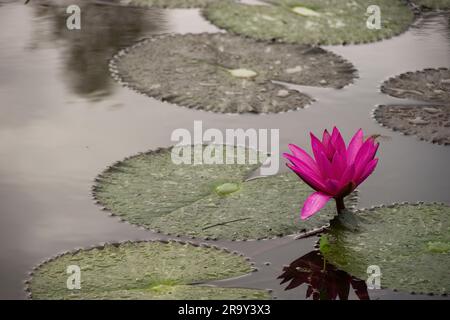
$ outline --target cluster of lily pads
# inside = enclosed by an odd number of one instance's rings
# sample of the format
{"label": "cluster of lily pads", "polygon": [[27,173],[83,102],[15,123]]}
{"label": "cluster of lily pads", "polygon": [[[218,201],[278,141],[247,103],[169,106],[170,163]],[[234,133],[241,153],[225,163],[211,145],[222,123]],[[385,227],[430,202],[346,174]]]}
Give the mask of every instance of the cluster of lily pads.
{"label": "cluster of lily pads", "polygon": [[[324,231],[329,245],[321,253],[335,268],[329,277],[345,282],[345,291],[351,284],[363,298],[368,294],[361,290],[359,278],[365,279],[368,265],[379,265],[383,273],[383,286],[391,289],[447,295],[450,291],[450,280],[447,267],[450,263],[450,207],[444,204],[399,204],[354,210],[357,199],[354,193],[348,195],[349,209],[339,216],[330,204],[308,220],[298,220],[298,206],[309,196],[310,188],[291,172],[268,177],[249,178],[259,166],[248,164],[200,165],[175,165],[171,160],[171,148],[162,148],[133,156],[115,163],[97,177],[93,192],[96,202],[113,215],[134,225],[173,236],[210,240],[257,240],[293,235],[302,237]],[[253,5],[227,0],[130,0],[131,4],[170,8],[203,8],[204,16],[218,26],[236,34],[165,35],[152,37],[118,53],[111,62],[110,67],[114,78],[125,85],[154,98],[191,108],[228,113],[260,113],[281,112],[303,107],[314,99],[300,92],[285,88],[283,83],[341,88],[353,81],[357,74],[349,62],[315,45],[369,42],[391,37],[404,31],[413,20],[412,10],[401,0],[359,0],[337,2],[329,0],[275,0]],[[246,258],[217,247],[178,241],[141,241],[109,244],[63,253],[43,262],[32,271],[26,287],[30,297],[36,299],[267,299],[272,296],[265,290],[237,288],[222,288],[210,285],[210,281],[245,275],[255,270]],[[443,97],[435,86],[446,82],[448,71],[440,69],[402,76],[387,82],[382,92],[397,96],[435,102],[435,96]],[[281,278],[291,282],[290,287],[311,280],[310,274],[317,276],[320,258],[314,253],[310,264],[301,259],[285,270]],[[429,120],[422,113],[439,114],[448,113],[439,97],[437,105],[407,112],[423,112],[414,117],[415,134],[420,135],[420,118],[434,126],[438,120]],[[366,7],[376,4],[383,10],[383,29],[373,31],[366,28]],[[68,290],[66,286],[66,268],[70,265],[80,265],[83,279],[82,290]],[[397,110],[380,107],[375,116],[386,126]],[[416,2],[424,7],[448,8],[448,0],[425,0]],[[415,84],[422,76],[428,80],[423,89],[409,88],[409,77]],[[331,297],[346,297],[342,292],[332,292]],[[317,295],[312,284],[308,295]],[[303,273],[297,273],[298,265],[305,269]]]}
{"label": "cluster of lily pads", "polygon": [[[368,265],[379,265],[383,273],[383,286],[404,291],[448,294],[450,289],[447,268],[450,262],[450,207],[443,204],[399,204],[347,211],[339,216],[331,205],[308,220],[300,220],[297,215],[299,203],[306,199],[310,189],[291,172],[269,177],[246,179],[256,169],[256,165],[173,165],[170,156],[170,147],[137,155],[114,164],[99,176],[93,189],[94,195],[100,205],[122,219],[136,225],[167,234],[188,238],[232,240],[249,240],[291,235],[305,236],[325,230],[330,249],[323,253],[328,262],[355,277],[364,279]],[[269,294],[263,290],[210,287],[208,281],[241,275],[251,271],[251,266],[244,258],[203,246],[175,242],[163,243],[157,242],[139,243],[111,244],[63,254],[47,261],[34,270],[28,285],[33,298],[79,299],[84,298],[140,298],[144,299],[191,298],[270,298]],[[86,286],[79,291],[70,291],[65,288],[66,266],[80,264]],[[352,205],[356,203],[356,195],[350,195]]]}
{"label": "cluster of lily pads", "polygon": [[382,105],[377,107],[373,112],[373,116],[381,125],[403,133],[407,135],[416,135],[422,140],[438,144],[450,145],[450,69],[444,68],[438,69],[427,69],[415,72],[408,72],[388,80],[381,86],[381,91],[394,97],[418,101],[413,103],[398,105]]}

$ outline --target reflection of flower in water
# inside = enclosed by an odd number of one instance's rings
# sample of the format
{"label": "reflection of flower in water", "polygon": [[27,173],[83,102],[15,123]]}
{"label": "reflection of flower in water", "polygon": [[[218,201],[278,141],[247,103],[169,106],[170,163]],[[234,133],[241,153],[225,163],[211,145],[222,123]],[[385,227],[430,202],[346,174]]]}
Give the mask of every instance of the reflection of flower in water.
{"label": "reflection of flower in water", "polygon": [[161,17],[163,11],[157,10],[147,10],[135,8],[127,8],[116,5],[100,5],[84,0],[74,0],[69,3],[77,5],[81,8],[81,30],[68,30],[66,26],[66,20],[69,15],[66,11],[66,2],[62,3],[54,1],[34,1],[29,2],[33,7],[37,21],[44,25],[39,26],[34,40],[41,45],[46,42],[63,49],[66,78],[71,88],[76,94],[93,99],[107,96],[112,93],[112,80],[110,76],[108,65],[110,59],[117,51],[139,40],[145,36],[159,31],[164,23]]}
{"label": "reflection of flower in water", "polygon": [[347,300],[349,295],[351,285],[357,296],[360,300],[369,300],[369,297],[365,281],[356,278],[326,262],[319,251],[313,251],[292,262],[289,266],[283,268],[283,273],[277,278],[282,280],[281,284],[291,281],[284,290],[290,290],[304,284],[308,285],[306,295],[306,299],[311,297],[315,300],[335,300],[338,298],[341,300]]}

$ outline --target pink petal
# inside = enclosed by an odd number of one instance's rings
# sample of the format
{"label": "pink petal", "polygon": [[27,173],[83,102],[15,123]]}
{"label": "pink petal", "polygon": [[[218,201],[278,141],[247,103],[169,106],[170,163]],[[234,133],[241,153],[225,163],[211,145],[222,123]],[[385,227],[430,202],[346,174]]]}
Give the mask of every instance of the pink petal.
{"label": "pink petal", "polygon": [[323,191],[325,192],[327,188],[326,187],[324,181],[320,179],[318,179],[313,175],[311,175],[309,171],[304,167],[300,168],[288,163],[287,166],[293,171],[307,184],[313,189],[317,191]]}
{"label": "pink petal", "polygon": [[321,141],[316,137],[315,137],[313,133],[310,133],[311,139],[311,145],[315,160],[316,160],[316,164],[318,161],[318,155],[322,152],[325,154],[327,154],[327,150],[326,149],[323,145]]}
{"label": "pink petal", "polygon": [[330,162],[327,157],[323,151],[320,151],[317,156],[317,159],[316,159],[319,169],[322,174],[322,176],[324,179],[333,177],[333,171],[332,166]]}
{"label": "pink petal", "polygon": [[317,165],[316,168],[314,169],[310,168],[307,164],[300,159],[294,156],[287,153],[283,153],[283,156],[290,161],[295,167],[300,169],[307,174],[307,175],[312,176],[316,179],[320,180],[321,178],[321,172],[317,169]]}
{"label": "pink petal", "polygon": [[325,129],[323,133],[322,142],[322,144],[326,147],[324,148],[328,148],[328,146],[331,140],[331,137],[328,131]]}
{"label": "pink petal", "polygon": [[327,179],[326,183],[326,192],[323,192],[330,195],[335,196],[339,193],[340,189],[340,181],[335,179]]}
{"label": "pink petal", "polygon": [[347,158],[346,153],[335,153],[331,163],[332,166],[333,178],[338,179],[341,177],[347,167]]}
{"label": "pink petal", "polygon": [[[352,182],[354,177],[355,172],[355,168],[354,164],[350,164],[352,165],[348,166],[342,175],[340,180],[339,183],[339,187],[340,189],[348,185],[348,183]],[[355,183],[356,185],[356,182]]]}
{"label": "pink petal", "polygon": [[316,192],[312,194],[306,199],[306,200],[301,211],[301,219],[305,220],[306,219],[307,219],[316,213],[324,207],[331,198],[331,196],[324,194],[320,192]]}
{"label": "pink petal", "polygon": [[342,153],[346,152],[346,148],[345,143],[341,134],[339,130],[335,127],[334,126],[331,138],[331,143],[334,147],[334,148],[337,152]]}
{"label": "pink petal", "polygon": [[374,158],[378,148],[379,144],[375,142],[373,138],[370,138],[365,141],[363,145],[360,149],[356,157],[354,162],[355,166],[355,174],[354,178],[357,179],[362,175],[368,163]]}
{"label": "pink petal", "polygon": [[376,167],[378,162],[378,158],[374,158],[376,159],[371,160],[366,167],[361,175],[356,182],[357,184],[358,185],[365,181],[369,175],[370,176],[372,174]]}
{"label": "pink petal", "polygon": [[304,162],[311,170],[316,171],[319,175],[319,171],[316,163],[308,153],[294,144],[289,144],[288,146],[293,155],[297,158]]}
{"label": "pink petal", "polygon": [[348,164],[352,164],[354,162],[355,158],[363,143],[363,138],[364,140],[362,128],[361,130],[360,128],[352,138],[349,144],[347,151],[347,158]]}

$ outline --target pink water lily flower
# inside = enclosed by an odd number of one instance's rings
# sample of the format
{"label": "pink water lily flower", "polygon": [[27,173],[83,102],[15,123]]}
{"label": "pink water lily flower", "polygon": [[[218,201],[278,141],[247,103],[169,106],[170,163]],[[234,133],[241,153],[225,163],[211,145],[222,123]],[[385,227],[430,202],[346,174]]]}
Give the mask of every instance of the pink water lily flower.
{"label": "pink water lily flower", "polygon": [[379,145],[373,137],[369,137],[364,142],[364,137],[362,129],[358,130],[351,140],[347,147],[338,129],[334,127],[331,135],[325,130],[321,141],[311,133],[311,143],[314,159],[302,149],[290,143],[289,148],[293,155],[286,153],[283,156],[291,162],[286,165],[292,170],[306,183],[316,191],[307,198],[301,211],[301,218],[306,219],[320,211],[332,197],[336,200],[337,209],[338,213],[345,209],[344,198],[356,189],[374,170],[379,160],[375,156]]}

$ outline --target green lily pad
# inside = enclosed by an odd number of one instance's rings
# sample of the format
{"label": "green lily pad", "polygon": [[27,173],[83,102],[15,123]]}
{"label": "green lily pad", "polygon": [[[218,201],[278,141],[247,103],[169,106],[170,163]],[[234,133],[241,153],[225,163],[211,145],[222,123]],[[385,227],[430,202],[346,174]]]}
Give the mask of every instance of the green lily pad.
{"label": "green lily pad", "polygon": [[290,172],[278,175],[248,180],[247,178],[257,169],[258,165],[242,164],[222,164],[204,165],[174,164],[171,160],[171,147],[135,156],[118,163],[100,175],[94,188],[94,196],[100,204],[122,219],[134,224],[167,234],[202,238],[236,240],[261,239],[313,231],[325,226],[336,214],[335,204],[331,203],[318,214],[306,221],[302,221],[299,216],[301,204],[312,191],[310,187],[300,181],[296,175]]}
{"label": "green lily pad", "polygon": [[[28,283],[28,288],[33,299],[166,299],[174,299],[178,300],[191,299],[269,299],[269,294],[264,290],[237,288],[222,288],[201,284],[209,281],[230,278],[244,275],[252,271],[250,264],[242,257],[219,249],[176,242],[170,242],[166,243],[155,241],[151,242],[127,242],[120,244],[109,244],[91,249],[64,254],[37,267]],[[80,289],[68,290],[67,285],[68,277],[67,268],[74,265],[80,267]]]}
{"label": "green lily pad", "polygon": [[413,0],[414,3],[421,6],[425,8],[434,9],[443,9],[441,10],[449,9],[450,7],[450,0]]}
{"label": "green lily pad", "polygon": [[450,105],[380,105],[374,111],[374,118],[381,124],[396,131],[399,131],[406,135],[414,135],[422,140],[442,145],[450,145]]}
{"label": "green lily pad", "polygon": [[129,3],[133,5],[153,7],[156,8],[205,8],[208,4],[219,1],[221,0],[129,0]]}
{"label": "green lily pad", "polygon": [[[268,1],[263,5],[252,5],[241,3],[231,0],[224,0],[209,4],[204,11],[205,17],[219,27],[249,37],[262,40],[277,40],[290,43],[313,44],[341,44],[371,42],[380,40],[397,35],[405,31],[415,18],[412,12],[401,0],[360,0],[346,1],[324,0],[276,0]],[[369,17],[367,10],[370,5],[379,5],[381,12],[381,29],[368,29],[367,24]]]}
{"label": "green lily pad", "polygon": [[142,93],[160,100],[191,108],[224,113],[263,113],[282,112],[301,108],[311,103],[313,99],[299,91],[287,88],[283,83],[320,87],[341,88],[351,83],[356,76],[352,65],[338,56],[325,50],[302,45],[292,45],[276,43],[266,43],[221,33],[216,34],[164,35],[154,36],[123,51],[116,55],[110,65],[111,72],[116,80]]}
{"label": "green lily pad", "polygon": [[372,265],[378,265],[381,270],[381,286],[399,290],[419,293],[450,294],[450,274],[448,270],[450,263],[450,206],[442,204],[403,204],[379,207],[356,212],[353,217],[358,221],[357,228],[348,228],[338,220],[331,223],[330,233],[326,235],[329,242],[328,250],[324,254],[327,260],[341,269],[357,277],[364,279],[368,279],[367,268]]}
{"label": "green lily pad", "polygon": [[394,97],[401,98],[411,99],[428,102],[448,103],[450,100],[450,69],[444,68],[440,68],[438,69],[426,69],[415,72],[408,72],[390,79],[382,84],[381,91]]}

